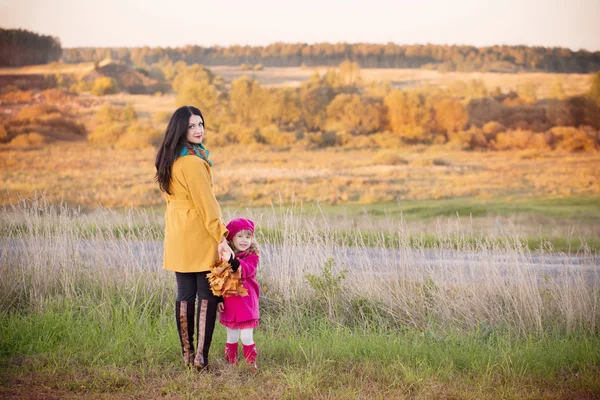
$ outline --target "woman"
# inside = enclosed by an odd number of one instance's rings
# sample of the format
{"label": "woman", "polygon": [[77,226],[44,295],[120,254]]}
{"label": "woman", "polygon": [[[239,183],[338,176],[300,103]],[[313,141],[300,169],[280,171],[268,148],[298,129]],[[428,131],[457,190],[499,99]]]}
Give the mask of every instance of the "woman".
{"label": "woman", "polygon": [[[185,364],[204,370],[208,364],[208,355],[216,318],[217,309],[222,310],[222,299],[212,295],[206,275],[218,257],[227,259],[234,254],[226,240],[228,232],[222,221],[220,208],[212,189],[213,184],[209,154],[202,144],[205,120],[200,110],[191,106],[185,106],[176,110],[170,120],[156,159],[156,179],[165,195],[167,203],[165,218],[164,261],[163,267],[168,270],[175,271],[177,284],[176,319]],[[193,345],[194,329],[197,330],[196,353]],[[195,314],[196,298],[198,296],[198,308]]]}

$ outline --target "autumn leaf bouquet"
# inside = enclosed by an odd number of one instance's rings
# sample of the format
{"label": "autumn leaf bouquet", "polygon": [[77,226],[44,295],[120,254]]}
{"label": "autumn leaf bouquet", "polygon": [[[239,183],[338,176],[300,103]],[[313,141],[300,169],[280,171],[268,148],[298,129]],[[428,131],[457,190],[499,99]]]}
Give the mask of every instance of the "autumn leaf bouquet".
{"label": "autumn leaf bouquet", "polygon": [[243,296],[248,296],[248,291],[243,286],[241,280],[241,268],[234,272],[230,264],[225,260],[217,260],[211,268],[210,272],[207,276],[212,293],[216,296],[221,296],[228,297],[234,295]]}

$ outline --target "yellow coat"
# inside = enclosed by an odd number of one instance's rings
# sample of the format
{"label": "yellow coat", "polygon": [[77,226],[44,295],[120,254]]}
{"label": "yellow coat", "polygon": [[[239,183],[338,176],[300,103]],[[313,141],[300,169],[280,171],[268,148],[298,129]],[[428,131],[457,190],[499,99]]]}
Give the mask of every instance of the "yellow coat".
{"label": "yellow coat", "polygon": [[196,272],[209,271],[211,267],[218,258],[217,246],[228,232],[222,221],[220,207],[213,192],[213,183],[210,165],[196,155],[185,155],[177,158],[172,167],[170,189],[172,195],[166,194],[167,205],[165,219],[164,258],[163,267],[168,270],[179,272]]}

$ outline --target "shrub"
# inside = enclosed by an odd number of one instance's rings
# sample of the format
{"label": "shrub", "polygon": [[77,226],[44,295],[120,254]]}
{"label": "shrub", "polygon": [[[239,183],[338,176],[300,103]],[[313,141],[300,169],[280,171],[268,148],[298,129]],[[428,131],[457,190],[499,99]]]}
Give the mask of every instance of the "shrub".
{"label": "shrub", "polygon": [[18,120],[25,121],[33,121],[40,118],[45,115],[56,112],[56,108],[46,104],[35,104],[37,105],[26,106],[22,108],[19,112],[16,117]]}
{"label": "shrub", "polygon": [[127,105],[122,111],[119,119],[123,122],[132,122],[137,120],[138,116],[135,110],[131,104],[127,104]]}
{"label": "shrub", "polygon": [[89,135],[88,137],[88,141],[93,144],[103,146],[112,146],[119,140],[120,136],[124,133],[126,129],[125,125],[121,123],[106,123],[97,125]]}
{"label": "shrub", "polygon": [[93,87],[91,88],[92,94],[98,96],[102,96],[104,95],[117,93],[117,81],[109,77],[100,77],[94,81]]}
{"label": "shrub", "polygon": [[435,158],[432,160],[432,164],[436,166],[449,166],[452,164],[447,160],[439,158]]}
{"label": "shrub", "polygon": [[45,140],[43,136],[35,132],[23,134],[17,136],[11,140],[9,144],[11,145],[23,147],[36,146],[44,144]]}
{"label": "shrub", "polygon": [[320,309],[320,311],[324,312],[330,320],[335,320],[338,313],[340,296],[343,289],[342,281],[343,283],[347,271],[343,269],[337,274],[333,273],[334,259],[330,257],[325,263],[320,275],[306,274],[306,278],[310,286],[315,292],[315,303]]}
{"label": "shrub", "polygon": [[144,125],[136,123],[128,127],[122,135],[116,140],[114,147],[117,149],[135,149],[152,147],[160,137],[160,132],[155,129],[150,125]]}
{"label": "shrub", "polygon": [[80,93],[89,92],[92,88],[92,83],[87,82],[83,81],[78,81],[78,82],[70,86],[69,91],[75,93]]}
{"label": "shrub", "polygon": [[585,132],[579,129],[572,127],[555,127],[550,130],[550,134],[554,136],[554,140],[557,142],[556,149],[569,152],[585,152],[592,151],[596,148],[596,144],[593,138]]}
{"label": "shrub", "polygon": [[28,103],[32,102],[33,98],[33,91],[10,90],[11,91],[3,91],[1,98],[0,96],[1,103],[15,104]]}
{"label": "shrub", "polygon": [[57,89],[48,89],[41,92],[41,93],[44,97],[47,103],[54,104],[58,104],[67,102],[70,98],[70,97],[65,91]]}
{"label": "shrub", "polygon": [[526,149],[529,145],[529,143],[534,133],[530,131],[520,130],[515,130],[497,134],[494,145],[495,149],[500,150],[522,149]]}
{"label": "shrub", "polygon": [[296,141],[295,134],[287,132],[280,132],[277,126],[272,124],[261,129],[260,134],[265,141],[269,144],[276,146],[287,146],[292,145]]}
{"label": "shrub", "polygon": [[254,65],[253,69],[256,71],[262,71],[264,68],[262,64],[257,64],[255,65]]}

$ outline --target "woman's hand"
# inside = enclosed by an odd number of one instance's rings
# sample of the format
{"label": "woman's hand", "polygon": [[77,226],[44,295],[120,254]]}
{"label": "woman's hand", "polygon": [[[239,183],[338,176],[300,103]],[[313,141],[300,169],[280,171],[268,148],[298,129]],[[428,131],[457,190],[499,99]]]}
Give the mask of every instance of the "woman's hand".
{"label": "woman's hand", "polygon": [[217,305],[217,312],[220,313],[224,311],[224,304],[223,302],[219,302]]}
{"label": "woman's hand", "polygon": [[235,258],[235,255],[233,251],[228,244],[226,239],[224,236],[220,244],[219,242],[218,248],[218,252],[220,257],[221,262],[223,260],[227,260],[231,257]]}

